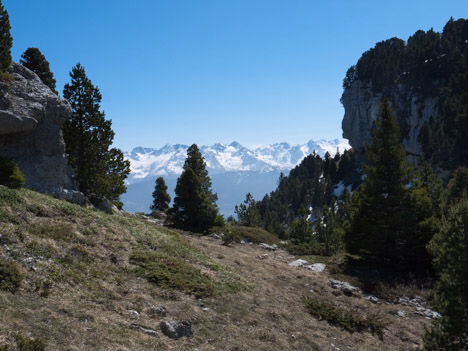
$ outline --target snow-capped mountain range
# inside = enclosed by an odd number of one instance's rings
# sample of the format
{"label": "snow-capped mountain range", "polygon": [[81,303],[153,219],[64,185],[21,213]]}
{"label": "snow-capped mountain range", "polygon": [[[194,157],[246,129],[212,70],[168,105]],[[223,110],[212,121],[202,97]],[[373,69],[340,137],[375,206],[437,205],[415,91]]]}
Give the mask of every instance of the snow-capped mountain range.
{"label": "snow-capped mountain range", "polygon": [[[257,201],[262,199],[264,195],[274,190],[281,172],[286,175],[308,155],[314,152],[323,157],[328,150],[333,157],[338,149],[341,153],[350,148],[346,140],[337,139],[332,141],[322,140],[316,141],[312,140],[305,144],[292,146],[287,143],[283,143],[247,148],[236,142],[227,145],[220,143],[209,146],[201,146],[200,150],[206,162],[209,175],[212,179],[212,190],[218,194],[217,203],[221,213],[227,216],[233,214],[235,205],[241,203],[249,191]],[[154,148],[136,147],[130,153],[125,153],[125,157],[131,162],[131,173],[126,182],[128,191],[120,197],[126,210],[148,212],[152,199],[152,193],[154,189],[155,179],[160,176],[164,177],[171,197],[174,198],[174,191],[177,179],[182,172],[188,145],[167,145],[159,149]]]}
{"label": "snow-capped mountain range", "polygon": [[[220,143],[209,146],[201,146],[200,150],[206,163],[208,172],[211,176],[222,173],[231,172],[251,172],[266,173],[276,171],[288,171],[300,163],[304,157],[314,152],[323,157],[327,151],[333,156],[338,151],[342,152],[350,147],[346,139],[336,139],[332,141],[322,140],[316,141],[312,140],[305,144],[292,146],[285,142],[264,146],[259,146],[252,148],[247,148],[235,141],[228,145]],[[131,173],[127,181],[127,185],[141,182],[159,176],[171,178],[179,176],[182,172],[182,168],[186,157],[188,145],[172,145],[168,144],[159,149],[142,147],[136,147],[130,153],[125,153],[125,157],[131,162]]]}

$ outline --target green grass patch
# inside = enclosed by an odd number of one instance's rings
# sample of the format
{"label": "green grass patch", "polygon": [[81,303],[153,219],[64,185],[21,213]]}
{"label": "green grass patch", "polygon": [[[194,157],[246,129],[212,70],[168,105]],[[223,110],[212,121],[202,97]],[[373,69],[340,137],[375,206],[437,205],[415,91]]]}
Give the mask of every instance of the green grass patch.
{"label": "green grass patch", "polygon": [[0,257],[0,290],[6,290],[11,292],[15,292],[19,289],[23,276],[20,271],[16,263],[12,262]]}
{"label": "green grass patch", "polygon": [[233,232],[232,236],[237,236],[241,238],[244,238],[250,242],[257,244],[262,243],[266,243],[271,245],[273,244],[277,244],[280,242],[279,238],[272,234],[260,228],[256,227],[248,227],[230,224],[228,224],[223,228],[219,231],[229,232]]}
{"label": "green grass patch", "polygon": [[330,324],[340,327],[352,333],[355,332],[369,331],[373,334],[376,334],[379,338],[383,339],[383,332],[386,325],[385,323],[373,317],[369,318],[370,317],[363,318],[347,311],[343,310],[329,302],[325,302],[313,297],[302,297],[303,302],[310,314],[320,320],[325,320]]}
{"label": "green grass patch", "polygon": [[15,339],[16,339],[17,349],[20,351],[45,351],[46,349],[46,342],[43,340],[38,338],[34,339],[29,337],[18,334]]}
{"label": "green grass patch", "polygon": [[180,290],[189,293],[193,294],[198,297],[205,297],[214,295],[215,289],[213,282],[206,276],[202,273],[200,269],[188,263],[181,257],[174,256],[161,250],[156,251],[134,251],[130,257],[130,263],[137,265],[136,273],[145,278],[150,282],[163,288]]}

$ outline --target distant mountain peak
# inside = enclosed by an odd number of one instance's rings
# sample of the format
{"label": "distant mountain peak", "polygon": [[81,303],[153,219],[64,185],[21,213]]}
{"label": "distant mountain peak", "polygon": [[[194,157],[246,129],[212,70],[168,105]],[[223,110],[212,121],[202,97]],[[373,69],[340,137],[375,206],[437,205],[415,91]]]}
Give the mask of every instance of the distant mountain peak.
{"label": "distant mountain peak", "polygon": [[[340,153],[351,147],[345,139],[326,140],[322,139],[318,141],[311,140],[305,144],[292,146],[286,142],[277,143],[266,146],[259,146],[248,149],[235,140],[228,145],[221,143],[217,143],[211,146],[201,146],[200,150],[207,164],[207,168],[210,174],[216,174],[234,171],[250,171],[262,173],[274,171],[288,171],[301,162],[303,158],[315,151],[319,155],[324,156],[327,151],[333,156],[339,148]],[[181,144],[171,145],[167,144],[160,149],[138,146],[129,153],[125,153],[126,158],[131,162],[131,174],[127,180],[127,184],[139,182],[160,176],[175,178],[181,174],[188,146]]]}

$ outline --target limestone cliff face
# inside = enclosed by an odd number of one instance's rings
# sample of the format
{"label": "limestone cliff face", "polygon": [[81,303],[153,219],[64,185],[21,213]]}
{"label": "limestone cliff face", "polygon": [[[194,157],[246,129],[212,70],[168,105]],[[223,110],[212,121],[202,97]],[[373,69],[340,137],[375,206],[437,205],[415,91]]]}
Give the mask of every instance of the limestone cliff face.
{"label": "limestone cliff face", "polygon": [[[377,93],[373,91],[371,83],[358,80],[354,80],[344,91],[342,98],[342,102],[345,110],[345,114],[342,123],[343,137],[349,140],[350,145],[358,152],[362,152],[367,144],[370,140],[375,120],[379,118],[379,106],[384,96],[384,93]],[[431,119],[437,119],[439,97],[430,97],[422,98],[419,94],[411,92],[402,83],[390,88],[385,95],[391,102],[394,109],[394,114],[400,124],[404,138],[403,142],[407,155],[408,161],[415,162],[422,154],[421,146],[418,140],[419,134],[424,123]]]}
{"label": "limestone cliff face", "polygon": [[79,192],[71,170],[68,164],[61,129],[62,125],[71,114],[71,108],[67,101],[60,98],[44,85],[37,75],[21,65],[13,62],[8,71],[13,78],[12,82],[0,82],[0,156],[14,159],[25,176],[25,186],[34,190],[78,202],[84,201],[84,197]]}

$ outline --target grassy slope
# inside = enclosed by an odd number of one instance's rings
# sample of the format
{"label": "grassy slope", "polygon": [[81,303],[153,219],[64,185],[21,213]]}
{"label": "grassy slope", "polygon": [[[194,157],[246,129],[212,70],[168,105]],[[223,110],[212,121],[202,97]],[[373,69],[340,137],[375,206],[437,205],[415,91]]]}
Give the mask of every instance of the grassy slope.
{"label": "grassy slope", "polygon": [[[328,273],[317,273],[286,265],[294,258],[283,251],[267,252],[254,245],[237,244],[227,247],[212,238],[182,235],[137,218],[119,214],[109,215],[54,199],[28,190],[12,191],[0,186],[0,258],[15,263],[24,276],[21,286],[17,292],[0,291],[0,345],[13,344],[16,333],[46,340],[48,350],[326,350],[334,349],[377,350],[398,350],[417,345],[427,320],[415,314],[412,308],[400,305],[374,304],[359,297],[348,297],[330,288]],[[368,331],[351,333],[310,315],[303,303],[303,296],[310,296],[333,305],[338,309],[364,317],[377,318],[385,323],[383,341]],[[161,335],[157,339],[129,327],[132,322],[158,330],[161,319],[172,320],[191,320],[195,336],[175,341]],[[150,318],[148,307],[164,305],[169,310],[166,318]],[[407,311],[408,320],[397,317],[396,310]],[[139,311],[139,317],[134,316],[129,310]]]}

